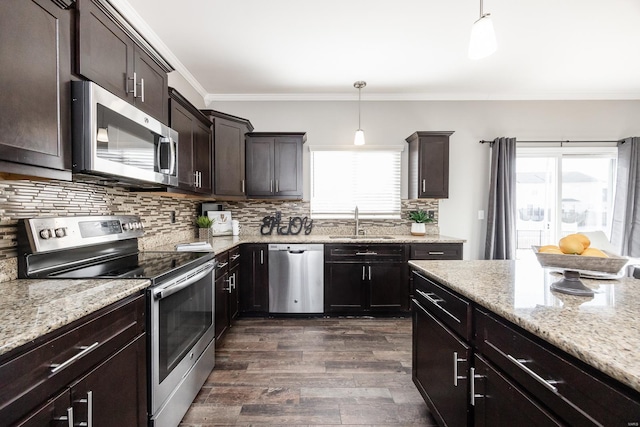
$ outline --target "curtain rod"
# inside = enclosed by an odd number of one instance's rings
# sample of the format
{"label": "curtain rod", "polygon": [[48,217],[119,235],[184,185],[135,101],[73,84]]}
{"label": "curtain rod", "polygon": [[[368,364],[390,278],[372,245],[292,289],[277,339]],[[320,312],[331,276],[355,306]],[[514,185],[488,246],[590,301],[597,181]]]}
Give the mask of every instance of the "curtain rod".
{"label": "curtain rod", "polygon": [[[576,140],[575,141],[567,140],[560,140],[538,141],[528,141],[516,140],[516,143],[559,143],[562,147],[562,144],[567,143],[617,143],[620,141],[614,140],[589,140],[591,141],[584,140],[580,141]],[[481,140],[478,142],[482,144],[487,143],[492,143],[495,141],[485,140]]]}

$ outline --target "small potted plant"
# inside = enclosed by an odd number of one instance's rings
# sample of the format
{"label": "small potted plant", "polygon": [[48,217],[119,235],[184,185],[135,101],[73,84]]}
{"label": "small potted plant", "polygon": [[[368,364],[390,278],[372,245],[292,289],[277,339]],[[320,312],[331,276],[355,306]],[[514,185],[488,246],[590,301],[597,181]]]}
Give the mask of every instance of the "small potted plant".
{"label": "small potted plant", "polygon": [[434,221],[433,220],[426,211],[422,210],[418,210],[414,211],[410,211],[408,216],[413,222],[411,229],[411,234],[418,236],[424,236],[426,233],[426,223],[430,223]]}
{"label": "small potted plant", "polygon": [[198,228],[198,238],[201,239],[208,240],[210,236],[210,230],[213,223],[213,220],[207,216],[198,216],[196,219],[196,224]]}

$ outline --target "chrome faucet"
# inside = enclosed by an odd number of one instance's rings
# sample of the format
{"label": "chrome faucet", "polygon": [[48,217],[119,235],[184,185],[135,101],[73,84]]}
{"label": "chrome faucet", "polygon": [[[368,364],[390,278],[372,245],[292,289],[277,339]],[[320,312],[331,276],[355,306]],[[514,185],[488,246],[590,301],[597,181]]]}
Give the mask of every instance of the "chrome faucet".
{"label": "chrome faucet", "polygon": [[359,213],[357,205],[355,208],[355,231],[354,235],[357,237],[359,234]]}

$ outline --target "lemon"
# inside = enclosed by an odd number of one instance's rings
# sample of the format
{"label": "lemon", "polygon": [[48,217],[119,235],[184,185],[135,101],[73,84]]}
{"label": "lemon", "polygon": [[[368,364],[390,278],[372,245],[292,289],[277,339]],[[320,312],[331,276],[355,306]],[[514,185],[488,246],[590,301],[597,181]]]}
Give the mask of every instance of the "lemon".
{"label": "lemon", "polygon": [[562,252],[566,254],[575,254],[580,255],[585,249],[583,243],[583,239],[579,238],[577,234],[573,234],[562,238],[559,242],[559,247]]}

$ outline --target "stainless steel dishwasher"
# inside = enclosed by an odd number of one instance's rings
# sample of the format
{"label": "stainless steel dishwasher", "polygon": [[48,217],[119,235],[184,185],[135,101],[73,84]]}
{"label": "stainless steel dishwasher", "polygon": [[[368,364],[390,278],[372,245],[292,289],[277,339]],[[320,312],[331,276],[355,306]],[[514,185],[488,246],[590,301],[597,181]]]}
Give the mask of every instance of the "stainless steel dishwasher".
{"label": "stainless steel dishwasher", "polygon": [[324,310],[324,244],[269,244],[269,312],[276,314],[292,313],[297,314],[321,314]]}

